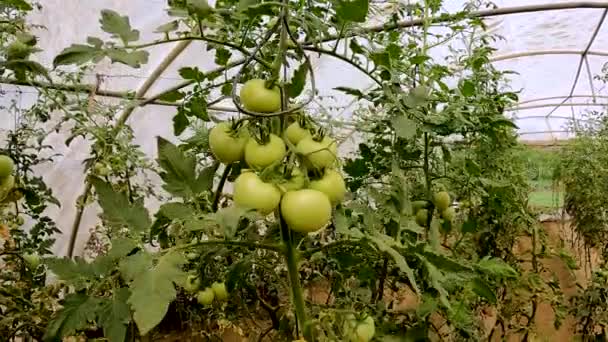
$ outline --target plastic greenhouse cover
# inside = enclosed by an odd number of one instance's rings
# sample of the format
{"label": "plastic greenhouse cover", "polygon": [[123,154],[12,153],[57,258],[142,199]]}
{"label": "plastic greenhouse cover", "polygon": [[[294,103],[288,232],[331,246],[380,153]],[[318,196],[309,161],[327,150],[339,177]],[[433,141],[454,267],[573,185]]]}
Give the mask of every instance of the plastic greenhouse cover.
{"label": "plastic greenhouse cover", "polygon": [[[594,32],[605,16],[607,9],[572,9],[493,16],[485,19],[489,32],[505,38],[495,43],[495,66],[500,69],[516,71],[511,77],[513,90],[521,90],[519,110],[508,111],[518,125],[522,140],[543,140],[569,137],[564,127],[570,118],[581,118],[586,111],[602,109],[598,104],[605,104],[607,92],[603,83],[588,76],[599,75],[608,58],[608,24],[601,25],[592,44],[589,44]],[[141,31],[141,42],[159,39],[155,29],[170,19],[165,13],[166,0],[44,0],[42,10],[31,15],[31,22],[42,25],[46,28],[36,31],[43,51],[34,57],[46,66],[51,66],[53,57],[70,44],[82,42],[89,36],[106,36],[99,27],[98,19],[100,11],[107,8],[129,16],[132,26]],[[52,165],[43,166],[40,170],[63,206],[49,209],[63,233],[55,247],[55,254],[66,255],[70,231],[76,212],[75,202],[83,190],[84,177],[82,161],[88,157],[89,144],[78,138],[67,148],[64,143],[66,136],[65,132],[49,134],[47,143],[56,147],[54,152],[61,154]],[[317,77],[317,86],[322,98],[314,105],[320,111],[335,106],[347,108],[331,112],[336,117],[348,121],[356,107],[351,98],[335,91],[335,87],[356,85],[360,88],[371,86],[371,81],[357,70],[335,59],[310,54]],[[86,81],[93,84],[97,73],[103,76],[101,88],[105,90],[125,91],[138,89],[172,48],[171,43],[150,48],[149,62],[138,70],[105,61],[94,67]],[[171,120],[176,109],[166,106],[150,105],[137,109],[128,121],[134,131],[137,143],[151,159],[156,155],[155,136],[161,136],[174,141]],[[177,58],[153,85],[145,95],[156,94],[180,82],[179,69],[185,66],[197,66],[204,71],[214,67],[214,56],[205,50],[204,42],[193,42]],[[30,106],[37,97],[34,88],[1,85],[0,89],[6,93],[0,100],[0,105],[6,106],[13,100],[22,108]],[[76,254],[82,253],[89,231],[97,221],[98,208],[90,205],[85,211],[76,245]],[[508,7],[570,2],[563,0],[496,0],[497,7]],[[466,3],[462,0],[446,0],[442,9],[446,12],[456,12]],[[440,58],[446,55],[445,47],[432,50],[433,57]],[[555,107],[571,94],[576,96],[565,102],[577,105]],[[3,119],[0,123],[0,129],[11,128],[13,123]],[[589,46],[587,62],[581,64],[581,53]],[[352,150],[355,144],[351,141],[343,146],[345,151]],[[535,55],[513,57],[528,52],[539,52]],[[558,50],[560,54],[541,54],[541,52]],[[153,211],[158,204],[148,203]],[[579,73],[575,88],[571,88]],[[230,101],[219,104],[229,106]]]}

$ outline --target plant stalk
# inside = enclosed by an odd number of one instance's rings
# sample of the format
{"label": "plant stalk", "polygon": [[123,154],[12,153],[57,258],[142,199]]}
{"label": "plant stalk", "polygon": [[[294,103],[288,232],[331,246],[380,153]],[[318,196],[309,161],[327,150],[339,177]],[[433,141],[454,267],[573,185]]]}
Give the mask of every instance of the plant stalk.
{"label": "plant stalk", "polygon": [[227,179],[227,178],[231,171],[232,167],[232,165],[226,165],[219,183],[215,193],[214,198],[212,205],[212,212],[216,212],[218,208],[221,195],[223,191],[223,188]]}

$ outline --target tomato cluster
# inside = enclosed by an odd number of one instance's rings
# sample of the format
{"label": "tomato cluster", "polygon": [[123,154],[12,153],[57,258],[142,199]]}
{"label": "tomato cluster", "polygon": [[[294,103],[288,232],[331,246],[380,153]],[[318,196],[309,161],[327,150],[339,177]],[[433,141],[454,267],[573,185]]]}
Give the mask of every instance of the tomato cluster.
{"label": "tomato cluster", "polygon": [[[219,123],[209,132],[209,143],[212,154],[221,162],[228,165],[242,161],[246,166],[235,179],[233,198],[236,205],[256,210],[263,215],[267,215],[279,209],[282,216],[291,230],[306,233],[315,232],[328,224],[331,218],[333,207],[343,200],[346,192],[345,181],[338,170],[337,143],[309,118],[301,113],[297,113],[286,118],[282,123],[283,129],[273,129],[273,119],[269,117],[257,118],[249,118],[237,121]],[[268,89],[264,80],[254,79],[246,82],[240,92],[240,101],[246,109],[255,112],[269,113],[276,112],[281,108],[280,90],[275,85]]]}
{"label": "tomato cluster", "polygon": [[[433,203],[439,214],[442,219],[449,222],[453,221],[455,214],[454,208],[450,206],[452,201],[448,192],[444,191],[434,193],[433,198]],[[427,223],[428,215],[428,208],[430,204],[428,201],[413,201],[412,204],[412,209],[415,216],[415,220],[418,225],[425,227]]]}
{"label": "tomato cluster", "polygon": [[367,342],[371,340],[375,334],[375,323],[373,317],[367,316],[359,320],[352,313],[346,317],[344,324],[344,335],[349,342]]}

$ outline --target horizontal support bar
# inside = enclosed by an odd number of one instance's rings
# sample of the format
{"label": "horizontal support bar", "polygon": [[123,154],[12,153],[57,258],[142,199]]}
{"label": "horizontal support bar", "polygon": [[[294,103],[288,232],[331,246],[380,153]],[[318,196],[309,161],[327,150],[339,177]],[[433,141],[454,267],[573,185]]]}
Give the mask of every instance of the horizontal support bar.
{"label": "horizontal support bar", "polygon": [[518,102],[516,106],[520,106],[519,105],[543,101],[560,99],[569,98],[593,98],[608,99],[608,96],[594,95],[574,95],[570,96],[566,95],[561,95],[563,96],[553,96],[549,97],[537,98],[527,100]]}
{"label": "horizontal support bar", "polygon": [[528,110],[533,109],[551,107],[567,107],[590,106],[608,106],[608,103],[553,103],[551,104],[544,104],[527,106],[508,108],[504,110],[507,111],[511,112],[515,111]]}
{"label": "horizontal support bar", "polygon": [[[508,54],[495,56],[490,58],[490,62],[494,62],[519,58],[526,57],[538,56],[553,55],[582,55],[584,52],[584,50],[561,50],[557,49],[555,50],[534,50],[521,52],[517,52]],[[591,50],[587,52],[587,55],[604,56],[608,56],[608,51],[595,51]]]}

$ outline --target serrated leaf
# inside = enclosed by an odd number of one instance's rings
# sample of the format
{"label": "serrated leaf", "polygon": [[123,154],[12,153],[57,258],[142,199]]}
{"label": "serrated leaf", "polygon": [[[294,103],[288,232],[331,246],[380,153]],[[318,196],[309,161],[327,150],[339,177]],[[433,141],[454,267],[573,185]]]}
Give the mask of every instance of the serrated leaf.
{"label": "serrated leaf", "polygon": [[165,24],[161,25],[156,28],[154,32],[157,33],[166,33],[174,31],[178,29],[178,21],[176,20]]}
{"label": "serrated leaf", "polygon": [[81,258],[77,257],[73,259],[65,258],[49,258],[44,260],[44,262],[47,266],[59,279],[67,281],[79,289],[85,286],[89,282],[94,280],[103,273],[98,272],[103,270],[97,270],[90,264],[85,261]]}
{"label": "serrated leaf", "polygon": [[141,335],[145,335],[161,322],[167,312],[169,305],[175,298],[177,293],[174,284],[183,284],[187,275],[182,269],[186,261],[184,256],[176,252],[169,252],[160,258],[156,266],[149,270],[139,274],[130,285],[131,295],[128,301],[134,311],[134,319],[140,331]]}
{"label": "serrated leaf", "polygon": [[300,95],[304,89],[306,83],[306,79],[309,68],[309,63],[305,62],[299,66],[299,68],[295,71],[293,76],[289,84],[287,84],[287,92],[290,98],[294,98]]}
{"label": "serrated leaf", "polygon": [[495,292],[484,280],[478,277],[474,277],[471,281],[472,290],[479,296],[486,299],[489,303],[494,304],[497,302],[497,298]]}
{"label": "serrated leaf", "polygon": [[250,210],[233,205],[229,207],[219,209],[216,213],[213,214],[213,218],[223,232],[226,238],[230,238],[234,237],[240,221]]}
{"label": "serrated leaf", "polygon": [[409,266],[404,256],[402,255],[388,244],[387,243],[388,240],[384,241],[380,235],[376,233],[373,237],[372,235],[365,236],[377,246],[379,250],[387,254],[392,258],[396,265],[401,271],[405,273],[409,281],[411,286],[415,291],[417,295],[421,295],[421,292],[417,284],[415,276],[413,270]]}
{"label": "serrated leaf", "polygon": [[232,83],[225,83],[221,88],[221,94],[225,96],[231,96],[232,90],[233,90],[233,86]]}
{"label": "serrated leaf", "polygon": [[473,272],[473,268],[467,265],[465,265],[449,258],[449,257],[438,253],[438,252],[426,250],[421,253],[417,253],[420,257],[425,259],[432,264],[445,272],[461,273],[462,272],[468,273]]}
{"label": "serrated leaf", "polygon": [[138,30],[133,30],[131,27],[128,16],[121,16],[117,12],[107,9],[101,10],[101,17],[100,21],[102,30],[110,34],[114,37],[118,37],[126,44],[130,42],[139,40],[139,35],[140,35]]}
{"label": "serrated leaf", "polygon": [[185,219],[189,217],[193,214],[193,210],[187,205],[183,203],[175,202],[170,203],[166,203],[161,206],[159,210],[164,216],[172,220],[177,219]]}
{"label": "serrated leaf", "polygon": [[105,53],[98,47],[86,45],[78,44],[74,44],[69,47],[65,49],[58,55],[54,58],[53,62],[53,66],[56,67],[60,65],[68,65],[73,64],[80,65],[93,60],[96,58],[105,56]]}
{"label": "serrated leaf", "polygon": [[127,301],[130,295],[128,288],[118,288],[113,290],[112,300],[106,301],[99,311],[98,320],[99,325],[103,328],[104,336],[111,342],[124,342],[126,335],[128,323],[130,322],[130,310]]}
{"label": "serrated leaf", "polygon": [[138,245],[137,242],[132,239],[126,238],[116,238],[111,240],[111,247],[107,255],[114,260],[120,259],[126,256],[139,246]]}
{"label": "serrated leaf", "polygon": [[413,138],[416,134],[417,130],[417,124],[413,121],[404,116],[398,116],[391,119],[391,123],[394,129],[397,136],[403,139],[409,139]]}
{"label": "serrated leaf", "polygon": [[497,258],[485,257],[477,262],[476,267],[477,270],[489,276],[489,277],[506,279],[504,278],[516,278],[518,275],[517,271],[505,262],[502,260]]}
{"label": "serrated leaf", "polygon": [[184,79],[188,80],[203,81],[205,78],[205,74],[202,72],[196,67],[192,68],[193,67],[184,67],[179,69],[179,75]]}
{"label": "serrated leaf", "polygon": [[470,97],[474,95],[475,93],[475,85],[472,81],[468,80],[464,80],[460,85],[459,88],[462,95],[466,97]]}
{"label": "serrated leaf", "polygon": [[442,305],[450,310],[451,306],[448,298],[448,294],[447,290],[443,287],[442,282],[444,278],[443,274],[432,264],[425,259],[423,261],[431,284],[435,290],[439,293],[439,299]]}
{"label": "serrated leaf", "polygon": [[359,98],[363,98],[364,96],[364,95],[360,90],[352,88],[346,87],[337,87],[333,89],[336,90],[341,91],[349,95],[355,96],[355,97]]}
{"label": "serrated leaf", "polygon": [[99,308],[100,300],[94,297],[90,297],[85,294],[78,293],[74,294],[68,294],[64,300],[62,309],[59,310],[49,324],[42,341],[55,341],[69,335],[73,334],[77,331],[86,328],[94,321]]}
{"label": "serrated leaf", "polygon": [[168,92],[159,97],[159,100],[164,101],[171,102],[175,102],[184,98],[185,97],[184,93],[181,92],[177,90],[173,90],[175,91]]}
{"label": "serrated leaf", "polygon": [[15,71],[15,77],[20,80],[24,80],[26,72],[34,75],[35,76],[44,76],[47,80],[52,81],[50,77],[46,68],[39,63],[31,60],[15,59],[10,61],[0,62],[0,69],[4,68]]}
{"label": "serrated leaf", "polygon": [[178,110],[178,111],[174,116],[172,120],[173,122],[173,128],[174,134],[175,136],[179,136],[183,133],[190,123],[189,120],[185,114],[183,110]]}
{"label": "serrated leaf", "polygon": [[140,68],[144,64],[148,63],[149,52],[141,50],[133,51],[128,51],[124,49],[114,48],[106,50],[106,53],[113,63],[121,63],[130,66],[134,68]]}
{"label": "serrated leaf", "polygon": [[152,224],[148,211],[144,206],[142,201],[130,202],[126,194],[115,192],[110,185],[99,178],[95,177],[91,177],[91,182],[94,187],[98,197],[99,204],[103,210],[103,215],[109,224],[115,228],[119,229],[127,227],[136,232],[141,233],[147,231]]}
{"label": "serrated leaf", "polygon": [[218,48],[216,49],[215,58],[215,62],[217,65],[226,66],[232,54],[230,50],[222,48]]}
{"label": "serrated leaf", "polygon": [[207,109],[207,104],[204,98],[198,97],[192,97],[188,102],[183,105],[189,110],[186,113],[187,115],[196,117],[204,121],[209,121]]}
{"label": "serrated leaf", "polygon": [[138,253],[131,255],[120,261],[119,266],[119,270],[121,274],[123,279],[127,281],[131,281],[143,272],[144,272],[151,268],[153,264],[153,260],[152,256],[148,253],[144,251],[139,251]]}
{"label": "serrated leaf", "polygon": [[33,8],[29,3],[24,0],[4,0],[2,5],[11,8],[23,11],[29,11],[33,10]]}
{"label": "serrated leaf", "polygon": [[343,21],[347,21],[363,23],[366,19],[369,9],[369,0],[339,0],[337,5],[336,10],[337,17]]}

